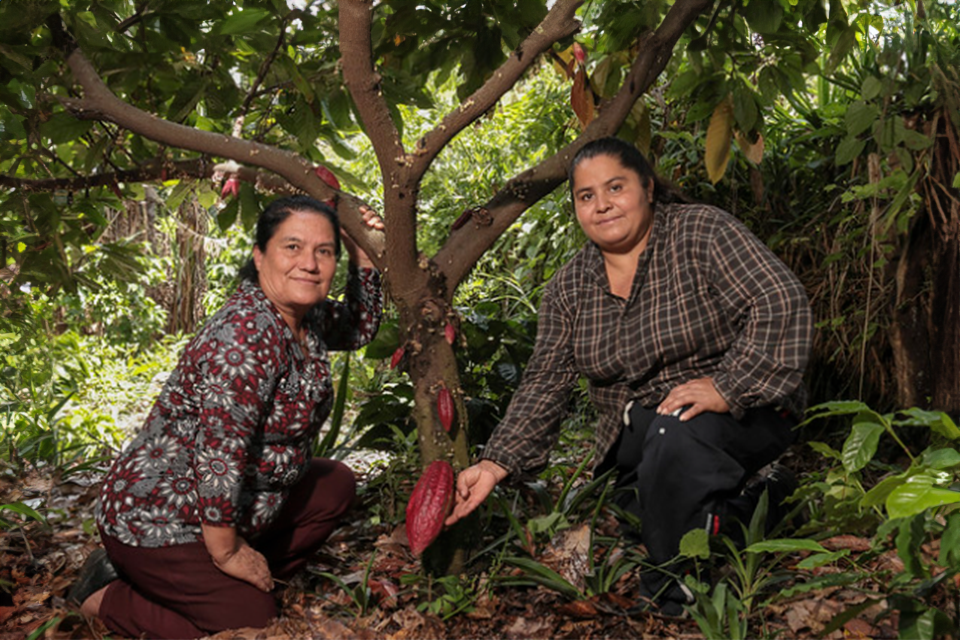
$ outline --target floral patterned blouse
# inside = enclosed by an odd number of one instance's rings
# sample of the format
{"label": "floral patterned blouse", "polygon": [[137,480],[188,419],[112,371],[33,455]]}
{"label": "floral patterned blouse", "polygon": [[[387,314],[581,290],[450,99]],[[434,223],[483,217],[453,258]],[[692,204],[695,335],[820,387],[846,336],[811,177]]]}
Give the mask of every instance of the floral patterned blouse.
{"label": "floral patterned blouse", "polygon": [[356,350],[371,340],[378,329],[383,304],[378,271],[351,266],[345,302],[325,301],[308,312],[306,345],[300,345],[278,311],[255,283],[245,281],[188,345],[150,413],[142,430],[118,458],[103,482],[96,516],[102,532],[127,545],[151,548],[201,541],[201,524],[236,527],[241,535],[251,540],[276,518],[292,486],[298,482],[310,460],[313,443],[334,402],[327,350]]}

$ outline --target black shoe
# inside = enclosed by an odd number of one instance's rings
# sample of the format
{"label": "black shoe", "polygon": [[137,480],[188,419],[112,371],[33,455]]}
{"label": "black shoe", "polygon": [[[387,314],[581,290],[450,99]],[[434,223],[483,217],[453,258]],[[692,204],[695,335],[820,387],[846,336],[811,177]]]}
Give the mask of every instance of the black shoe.
{"label": "black shoe", "polygon": [[636,616],[641,614],[650,613],[672,618],[681,618],[686,617],[687,612],[684,606],[693,604],[695,600],[693,594],[685,584],[671,578],[667,583],[660,582],[662,586],[653,593],[654,589],[649,585],[653,582],[659,582],[655,579],[651,580],[641,579],[640,596],[637,604],[627,610],[628,616]]}
{"label": "black shoe", "polygon": [[81,568],[78,579],[72,585],[67,595],[67,601],[78,607],[92,595],[112,582],[119,578],[118,572],[108,558],[105,549],[98,548],[89,555]]}

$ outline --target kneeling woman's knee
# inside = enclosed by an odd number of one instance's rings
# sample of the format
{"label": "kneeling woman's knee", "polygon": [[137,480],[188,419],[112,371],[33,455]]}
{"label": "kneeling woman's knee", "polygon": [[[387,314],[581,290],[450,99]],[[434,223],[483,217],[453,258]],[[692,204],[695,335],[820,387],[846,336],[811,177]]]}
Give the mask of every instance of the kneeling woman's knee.
{"label": "kneeling woman's knee", "polygon": [[324,493],[340,506],[340,511],[345,511],[352,503],[356,494],[356,476],[348,466],[339,461],[326,459],[314,459],[313,463],[319,474],[319,485],[323,487]]}

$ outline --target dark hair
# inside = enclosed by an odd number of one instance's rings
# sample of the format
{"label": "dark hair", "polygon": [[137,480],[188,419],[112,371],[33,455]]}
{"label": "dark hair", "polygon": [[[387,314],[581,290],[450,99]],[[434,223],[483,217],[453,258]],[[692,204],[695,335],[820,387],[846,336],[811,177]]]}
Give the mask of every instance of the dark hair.
{"label": "dark hair", "polygon": [[[304,195],[297,195],[280,198],[273,201],[261,213],[257,222],[255,236],[255,244],[262,252],[266,251],[267,244],[276,232],[277,227],[281,224],[294,212],[304,212],[315,213],[323,216],[329,220],[333,228],[335,241],[335,256],[339,259],[341,252],[341,236],[339,219],[337,213],[329,206],[311,197]],[[252,256],[241,269],[240,274],[241,279],[256,282],[258,278],[258,272]]]}
{"label": "dark hair", "polygon": [[615,158],[626,168],[635,172],[645,187],[652,181],[654,199],[655,203],[691,202],[691,200],[665,180],[659,177],[645,156],[633,145],[619,138],[613,137],[604,137],[587,143],[576,154],[570,164],[568,172],[568,177],[571,198],[573,199],[574,179],[574,171],[581,162],[600,156],[611,156]]}

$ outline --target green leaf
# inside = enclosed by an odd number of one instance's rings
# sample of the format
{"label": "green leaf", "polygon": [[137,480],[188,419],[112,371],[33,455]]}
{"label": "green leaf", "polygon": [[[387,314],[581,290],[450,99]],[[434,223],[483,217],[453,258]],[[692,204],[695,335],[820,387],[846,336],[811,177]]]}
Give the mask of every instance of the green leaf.
{"label": "green leaf", "polygon": [[222,231],[226,231],[228,229],[236,222],[239,210],[239,200],[236,198],[231,198],[224,208],[217,214],[217,221],[218,225]]}
{"label": "green leaf", "polygon": [[830,553],[827,549],[815,541],[807,539],[797,539],[788,538],[780,539],[766,540],[749,545],[745,550],[749,553],[772,552],[776,553],[785,552],[812,551],[818,553]]}
{"label": "green leaf", "polygon": [[826,457],[835,459],[839,461],[842,459],[840,453],[825,443],[815,441],[811,441],[806,444],[809,446],[815,451]]}
{"label": "green leaf", "polygon": [[737,83],[734,88],[733,95],[734,116],[741,132],[751,132],[755,127],[758,116],[758,111],[755,99],[751,90],[741,83]]}
{"label": "green leaf", "polygon": [[927,450],[920,457],[919,464],[925,467],[937,470],[952,470],[960,467],[960,452],[952,448]]}
{"label": "green leaf", "polygon": [[883,88],[883,84],[882,81],[874,76],[870,75],[865,78],[862,84],[861,92],[862,96],[865,100],[871,100],[877,97]]}
{"label": "green leaf", "polygon": [[242,181],[240,185],[239,204],[240,218],[245,229],[252,229],[255,225],[260,214],[261,210],[260,204],[254,187],[250,182]]}
{"label": "green leaf", "polygon": [[857,136],[871,128],[879,117],[879,110],[877,106],[872,104],[867,104],[861,101],[857,101],[850,105],[847,110],[845,115],[844,122],[848,136]]}
{"label": "green leaf", "polygon": [[838,166],[842,166],[851,162],[862,153],[866,145],[866,141],[860,139],[855,136],[848,136],[838,145],[836,153],[835,161]]}
{"label": "green leaf", "polygon": [[0,512],[5,511],[11,511],[18,514],[23,517],[35,520],[42,523],[46,521],[45,517],[27,505],[21,502],[16,502],[7,504],[0,505]]}
{"label": "green leaf", "polygon": [[875,422],[862,419],[864,414],[859,414],[843,447],[842,454],[842,462],[845,469],[849,472],[860,471],[875,455],[880,436],[884,431],[884,426]]}
{"label": "green leaf", "polygon": [[868,404],[858,401],[833,401],[822,403],[809,408],[808,411],[809,416],[808,421],[815,419],[843,415],[856,414],[869,410]]}
{"label": "green leaf", "polygon": [[904,473],[886,478],[880,482],[871,489],[861,498],[860,503],[862,507],[869,508],[878,506],[884,504],[891,492],[896,488],[906,483],[908,477],[908,473]]}
{"label": "green leaf", "polygon": [[582,594],[576,587],[556,572],[542,564],[530,559],[519,557],[507,557],[504,562],[518,567],[525,571],[528,577],[538,583],[562,594],[572,599],[580,599]]}
{"label": "green leaf", "polygon": [[900,614],[900,622],[899,633],[900,640],[933,640],[935,634],[936,624],[936,609],[928,609],[920,614],[904,612]]}
{"label": "green leaf", "polygon": [[845,29],[839,37],[831,52],[824,71],[828,74],[832,74],[837,68],[842,60],[850,51],[856,43],[856,38],[857,28],[850,26]]}
{"label": "green leaf", "polygon": [[907,426],[926,426],[933,430],[937,433],[951,440],[955,440],[960,439],[960,431],[949,415],[941,411],[929,411],[920,409],[916,407],[904,410],[899,413],[908,417],[910,420],[900,421],[896,421],[892,424]]}
{"label": "green leaf", "polygon": [[223,35],[235,35],[254,31],[256,26],[271,14],[267,10],[251,8],[239,11],[229,16],[220,23],[219,33]]}
{"label": "green leaf", "polygon": [[43,135],[48,137],[53,144],[61,144],[75,140],[90,130],[94,124],[92,121],[87,121],[79,120],[66,112],[61,112],[53,115],[47,122],[40,125],[40,130]]}
{"label": "green leaf", "polygon": [[784,11],[779,2],[768,0],[751,0],[744,9],[744,16],[751,29],[761,34],[769,34],[774,33],[779,29],[782,22]]}
{"label": "green leaf", "polygon": [[941,537],[940,544],[939,564],[955,570],[960,569],[960,512],[954,512],[948,516],[946,526]]}
{"label": "green leaf", "polygon": [[333,409],[330,419],[327,433],[314,451],[314,455],[318,457],[327,457],[336,445],[337,439],[341,430],[346,401],[349,391],[351,352],[347,350],[344,355],[344,364],[337,390]]}
{"label": "green leaf", "polygon": [[691,558],[698,558],[706,560],[710,557],[709,536],[706,530],[698,528],[691,530],[684,535],[680,541],[679,550],[680,556]]}
{"label": "green leaf", "polygon": [[919,554],[920,547],[924,540],[924,514],[919,514],[907,519],[901,520],[898,532],[895,538],[895,543],[898,555],[904,564],[906,574],[911,577],[924,577],[924,566]]}
{"label": "green leaf", "polygon": [[887,511],[891,518],[909,517],[929,509],[960,502],[960,492],[950,490],[932,486],[934,479],[930,476],[912,476],[907,482],[891,491],[886,501]]}
{"label": "green leaf", "polygon": [[835,552],[829,553],[818,553],[810,556],[799,562],[796,566],[801,569],[812,570],[835,562],[840,559],[849,555],[850,549],[842,549]]}

